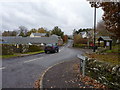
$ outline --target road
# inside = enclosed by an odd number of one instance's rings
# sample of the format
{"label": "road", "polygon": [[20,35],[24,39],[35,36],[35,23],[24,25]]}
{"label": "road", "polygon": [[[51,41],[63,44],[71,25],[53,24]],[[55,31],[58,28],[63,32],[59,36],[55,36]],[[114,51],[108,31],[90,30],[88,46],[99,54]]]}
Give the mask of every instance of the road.
{"label": "road", "polygon": [[3,60],[2,65],[2,87],[5,88],[32,88],[34,85],[35,80],[38,80],[40,76],[44,71],[45,70],[49,67],[52,66],[57,63],[70,60],[76,57],[78,53],[81,54],[82,54],[82,51],[81,51],[77,49],[70,48],[72,44],[72,41],[69,41],[66,45],[60,48],[60,52],[58,53],[48,54],[42,53],[44,54],[39,54],[35,55],[22,57],[10,59]]}

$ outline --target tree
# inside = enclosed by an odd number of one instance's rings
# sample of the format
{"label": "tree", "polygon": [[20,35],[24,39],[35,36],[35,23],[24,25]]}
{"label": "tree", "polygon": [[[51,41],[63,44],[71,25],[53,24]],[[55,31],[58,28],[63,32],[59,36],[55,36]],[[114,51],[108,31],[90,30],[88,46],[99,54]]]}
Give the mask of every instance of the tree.
{"label": "tree", "polygon": [[73,37],[76,33],[76,29],[74,29],[73,32]]}
{"label": "tree", "polygon": [[19,26],[19,30],[20,28],[19,32],[19,36],[23,36],[23,37],[27,36],[27,33],[28,29],[24,26]]}
{"label": "tree", "polygon": [[25,35],[23,31],[21,31],[19,35],[20,36],[24,37]]}
{"label": "tree", "polygon": [[105,23],[102,19],[101,21],[97,23],[97,30],[96,31],[98,36],[110,36],[110,34],[108,30],[107,30],[105,26]]}
{"label": "tree", "polygon": [[102,5],[101,6],[104,12],[103,19],[105,22],[106,28],[110,33],[111,35],[119,39],[120,39],[120,7],[119,9],[120,5],[120,2],[104,2],[100,4]]}
{"label": "tree", "polygon": [[38,31],[35,29],[36,28],[32,29],[31,30],[27,32],[27,36],[30,36],[32,32],[33,33],[36,33]]}
{"label": "tree", "polygon": [[87,32],[93,29],[88,28],[86,29],[79,28],[81,29],[75,30],[74,28],[74,33],[78,34],[82,32]]}
{"label": "tree", "polygon": [[10,31],[4,31],[2,34],[2,36],[10,36]]}
{"label": "tree", "polygon": [[42,27],[40,28],[39,28],[37,32],[40,33],[46,33],[47,31]]}
{"label": "tree", "polygon": [[17,35],[17,31],[4,31],[2,34],[2,36],[16,36]]}
{"label": "tree", "polygon": [[63,37],[64,33],[65,32],[62,32],[60,28],[57,26],[55,26],[53,30],[52,29],[51,34],[53,34]]}
{"label": "tree", "polygon": [[12,31],[11,36],[16,36],[17,35],[17,31]]}
{"label": "tree", "polygon": [[49,37],[50,35],[50,31],[46,31],[46,36]]}
{"label": "tree", "polygon": [[68,41],[68,37],[69,36],[65,35],[63,37],[63,42],[67,42]]}
{"label": "tree", "polygon": [[80,40],[82,37],[80,34],[74,34],[74,44],[79,44]]}

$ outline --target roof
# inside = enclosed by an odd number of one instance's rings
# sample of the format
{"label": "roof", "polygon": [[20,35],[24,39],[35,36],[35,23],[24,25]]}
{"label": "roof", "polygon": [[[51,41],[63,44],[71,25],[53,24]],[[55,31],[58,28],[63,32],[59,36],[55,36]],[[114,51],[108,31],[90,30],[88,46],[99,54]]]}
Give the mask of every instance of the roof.
{"label": "roof", "polygon": [[47,34],[45,33],[31,33],[35,36],[45,36]]}
{"label": "roof", "polygon": [[49,37],[54,37],[60,39],[58,40],[62,40],[61,36],[59,36],[54,34]]}
{"label": "roof", "polygon": [[102,40],[107,41],[112,41],[112,39],[108,36],[100,36],[98,39],[98,41]]}
{"label": "roof", "polygon": [[10,44],[25,44],[34,43],[32,44],[37,43],[47,43],[45,44],[50,43],[57,43],[58,42],[58,38],[52,37],[2,37],[2,39],[6,42]]}
{"label": "roof", "polygon": [[86,32],[80,32],[80,34],[84,35]]}
{"label": "roof", "polygon": [[61,37],[59,36],[54,34],[49,37]]}

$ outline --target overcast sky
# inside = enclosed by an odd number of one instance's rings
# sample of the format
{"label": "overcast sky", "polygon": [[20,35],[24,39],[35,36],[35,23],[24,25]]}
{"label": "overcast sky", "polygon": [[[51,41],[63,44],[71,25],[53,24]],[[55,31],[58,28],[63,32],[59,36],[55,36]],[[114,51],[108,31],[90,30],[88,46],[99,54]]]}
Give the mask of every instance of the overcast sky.
{"label": "overcast sky", "polygon": [[[23,26],[27,27],[28,29],[29,30],[33,28],[35,28],[37,29],[41,27],[44,27],[50,30],[54,28],[54,26],[58,26],[62,29],[61,30],[65,32],[65,34],[72,34],[73,29],[86,28],[91,28],[93,27],[93,23],[94,9],[90,7],[90,5],[88,1],[84,0],[5,0],[0,0],[0,16],[2,28],[0,28],[4,31],[5,30],[13,30],[18,29],[18,27],[22,25]],[[97,9],[97,22],[103,19],[102,18],[103,13],[102,9]]]}

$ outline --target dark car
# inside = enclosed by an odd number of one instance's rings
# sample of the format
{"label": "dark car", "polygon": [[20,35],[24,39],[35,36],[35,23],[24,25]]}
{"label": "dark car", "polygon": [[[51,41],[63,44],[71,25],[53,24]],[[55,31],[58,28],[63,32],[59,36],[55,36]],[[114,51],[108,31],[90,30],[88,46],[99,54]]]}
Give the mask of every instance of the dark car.
{"label": "dark car", "polygon": [[59,48],[57,44],[47,44],[44,49],[45,53],[55,52],[53,53],[58,52],[59,52]]}

